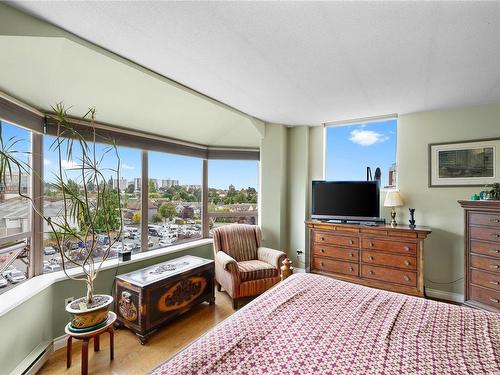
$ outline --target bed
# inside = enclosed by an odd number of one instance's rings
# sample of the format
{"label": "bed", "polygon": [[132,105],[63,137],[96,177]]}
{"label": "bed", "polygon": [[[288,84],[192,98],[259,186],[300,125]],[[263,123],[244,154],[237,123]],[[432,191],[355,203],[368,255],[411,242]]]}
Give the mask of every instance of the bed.
{"label": "bed", "polygon": [[500,314],[487,312],[361,286],[313,274],[295,274],[247,305],[153,371],[153,375],[183,374],[418,374],[500,374]]}

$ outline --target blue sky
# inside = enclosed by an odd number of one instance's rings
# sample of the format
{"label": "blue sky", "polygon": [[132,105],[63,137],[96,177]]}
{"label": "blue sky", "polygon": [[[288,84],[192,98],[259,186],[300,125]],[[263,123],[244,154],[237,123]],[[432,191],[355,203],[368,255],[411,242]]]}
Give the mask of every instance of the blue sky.
{"label": "blue sky", "polygon": [[366,166],[371,167],[373,173],[378,166],[382,171],[382,186],[387,185],[388,181],[388,169],[396,160],[397,120],[393,119],[384,121],[364,124],[357,124],[345,126],[331,127],[327,128],[326,151],[326,180],[350,181],[351,180],[366,180]]}

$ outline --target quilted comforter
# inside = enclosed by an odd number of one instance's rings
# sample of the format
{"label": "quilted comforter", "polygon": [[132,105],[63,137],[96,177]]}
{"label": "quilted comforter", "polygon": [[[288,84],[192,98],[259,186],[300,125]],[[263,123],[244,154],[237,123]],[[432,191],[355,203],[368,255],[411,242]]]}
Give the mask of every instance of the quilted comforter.
{"label": "quilted comforter", "polygon": [[313,274],[295,274],[253,301],[152,372],[156,375],[181,374],[413,374],[500,374],[500,315],[356,285]]}

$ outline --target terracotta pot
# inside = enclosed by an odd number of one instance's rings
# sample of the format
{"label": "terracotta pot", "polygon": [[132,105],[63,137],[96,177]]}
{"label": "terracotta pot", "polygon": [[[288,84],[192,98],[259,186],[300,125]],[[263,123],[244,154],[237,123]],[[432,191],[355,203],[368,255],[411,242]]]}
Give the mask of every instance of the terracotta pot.
{"label": "terracotta pot", "polygon": [[95,326],[103,322],[107,319],[109,307],[113,301],[113,297],[108,295],[95,295],[94,298],[103,299],[95,306],[82,310],[79,307],[81,302],[86,305],[86,297],[79,298],[66,306],[66,311],[72,314],[71,326],[74,328],[81,329]]}

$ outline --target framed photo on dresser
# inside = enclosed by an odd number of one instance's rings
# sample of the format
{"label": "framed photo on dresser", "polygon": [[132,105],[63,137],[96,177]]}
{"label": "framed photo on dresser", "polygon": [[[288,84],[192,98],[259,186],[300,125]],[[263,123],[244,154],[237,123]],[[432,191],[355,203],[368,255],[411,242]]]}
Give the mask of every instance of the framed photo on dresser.
{"label": "framed photo on dresser", "polygon": [[483,139],[477,140],[454,142],[429,144],[429,187],[476,186],[482,186],[496,182],[498,178],[500,139]]}

